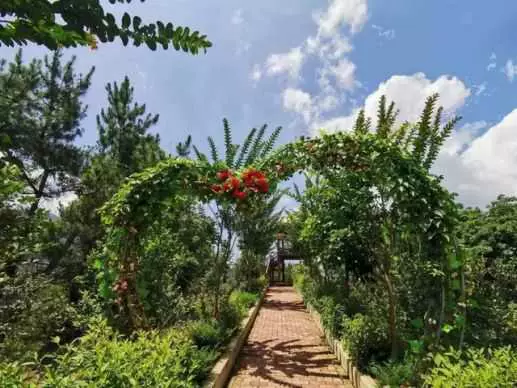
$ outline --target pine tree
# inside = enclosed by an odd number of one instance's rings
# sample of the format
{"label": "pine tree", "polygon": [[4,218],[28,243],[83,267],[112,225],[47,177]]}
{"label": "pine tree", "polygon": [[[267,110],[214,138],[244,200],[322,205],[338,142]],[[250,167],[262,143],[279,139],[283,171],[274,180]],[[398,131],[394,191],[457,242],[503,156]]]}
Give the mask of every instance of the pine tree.
{"label": "pine tree", "polygon": [[149,129],[158,122],[159,115],[146,114],[146,106],[134,102],[134,91],[127,76],[120,85],[116,83],[108,84],[106,88],[108,95],[108,105],[97,117],[99,136],[96,153],[91,155],[81,177],[81,183],[78,189],[79,198],[63,211],[62,220],[65,226],[64,245],[62,249],[66,254],[67,258],[66,263],[57,261],[53,265],[68,266],[73,271],[80,272],[85,265],[87,257],[97,242],[101,241],[104,233],[97,210],[116,192],[125,178],[131,174],[138,172],[157,163],[161,159],[165,157],[165,153],[160,148],[158,136],[146,133]]}
{"label": "pine tree", "polygon": [[0,127],[2,134],[9,140],[2,143],[2,150],[6,153],[8,160],[19,168],[27,188],[26,193],[33,197],[30,211],[31,215],[35,212],[42,198],[53,198],[73,189],[76,185],[83,162],[84,152],[73,142],[83,133],[79,123],[87,111],[81,100],[86,93],[90,85],[93,68],[84,76],[76,74],[74,70],[75,57],[63,65],[61,52],[56,52],[50,57],[45,56],[44,60],[34,60],[27,64],[23,64],[21,49],[6,69],[4,64],[0,69],[0,87],[2,91],[0,98]]}
{"label": "pine tree", "polygon": [[99,134],[98,146],[102,154],[109,155],[119,167],[123,176],[127,176],[144,168],[155,164],[165,156],[159,145],[159,136],[148,134],[148,130],[158,122],[159,115],[146,114],[146,106],[134,102],[134,89],[131,85],[129,78],[125,77],[120,86],[116,83],[106,85],[109,106],[97,116],[97,123]]}

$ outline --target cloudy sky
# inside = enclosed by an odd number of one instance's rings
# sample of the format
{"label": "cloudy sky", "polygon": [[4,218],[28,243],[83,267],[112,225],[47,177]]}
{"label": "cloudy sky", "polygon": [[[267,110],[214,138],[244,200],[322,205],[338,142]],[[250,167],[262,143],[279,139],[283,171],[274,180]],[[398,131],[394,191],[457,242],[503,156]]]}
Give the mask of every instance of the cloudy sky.
{"label": "cloudy sky", "polygon": [[[397,102],[401,120],[416,120],[426,97],[435,92],[441,93],[441,103],[449,114],[463,116],[461,123],[444,148],[434,169],[436,173],[444,175],[447,188],[459,194],[459,199],[468,205],[484,206],[499,193],[517,193],[517,2],[509,0],[439,0],[429,1],[395,0],[263,0],[259,2],[191,0],[148,0],[124,6],[105,5],[118,14],[127,11],[149,21],[161,20],[189,26],[207,34],[214,44],[207,54],[194,57],[172,51],[151,52],[145,48],[125,48],[118,44],[101,45],[96,52],[85,48],[66,51],[78,56],[78,69],[84,72],[91,66],[97,66],[93,84],[86,99],[90,114],[83,124],[85,131],[81,144],[93,144],[96,139],[95,116],[106,103],[104,85],[128,75],[134,84],[138,101],[146,103],[150,112],[161,113],[160,124],[154,129],[161,134],[163,146],[171,152],[177,142],[192,134],[196,144],[203,145],[207,135],[220,136],[222,117],[229,119],[239,140],[253,127],[266,123],[273,127],[284,126],[281,142],[288,142],[298,136],[317,133],[317,129],[348,130],[358,109],[364,107],[370,115],[374,114],[377,99],[383,94]],[[29,46],[25,51],[26,58],[44,55],[45,49]],[[0,56],[9,59],[14,55],[14,49],[0,48]]]}

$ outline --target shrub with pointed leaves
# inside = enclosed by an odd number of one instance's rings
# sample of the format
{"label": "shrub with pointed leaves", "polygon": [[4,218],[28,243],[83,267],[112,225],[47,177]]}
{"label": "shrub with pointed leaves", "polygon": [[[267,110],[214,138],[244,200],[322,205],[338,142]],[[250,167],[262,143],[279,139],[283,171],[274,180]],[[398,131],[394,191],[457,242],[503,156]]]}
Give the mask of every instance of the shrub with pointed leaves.
{"label": "shrub with pointed leaves", "polygon": [[[439,98],[439,94],[433,94],[427,99],[423,110],[419,120],[416,124],[406,122],[396,129],[395,125],[399,111],[395,109],[395,103],[391,102],[388,107],[386,97],[382,96],[379,101],[377,117],[376,133],[379,137],[391,140],[398,144],[405,149],[428,170],[429,170],[438,156],[441,147],[445,141],[451,134],[454,128],[462,117],[454,117],[443,123],[443,107],[436,108]],[[371,129],[371,118],[366,118],[364,110],[360,110],[352,131],[358,134],[363,134],[368,133]]]}

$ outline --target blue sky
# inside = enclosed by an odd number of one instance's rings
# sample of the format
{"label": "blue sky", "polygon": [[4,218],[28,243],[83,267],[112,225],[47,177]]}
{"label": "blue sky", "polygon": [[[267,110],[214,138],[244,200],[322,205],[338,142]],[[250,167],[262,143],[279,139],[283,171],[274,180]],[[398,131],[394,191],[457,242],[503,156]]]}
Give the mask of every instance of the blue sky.
{"label": "blue sky", "polygon": [[[317,129],[347,130],[358,108],[365,107],[367,113],[374,114],[377,97],[384,93],[399,104],[402,119],[415,120],[427,95],[440,91],[447,113],[463,115],[462,123],[445,146],[433,171],[445,175],[447,185],[465,204],[483,206],[500,193],[514,194],[517,190],[517,30],[517,2],[506,0],[480,1],[441,0],[429,1],[401,0],[263,0],[259,2],[176,0],[148,0],[121,6],[105,5],[116,13],[128,12],[138,14],[148,21],[161,20],[189,26],[207,34],[214,44],[206,55],[191,56],[173,51],[150,51],[146,48],[122,47],[119,43],[101,45],[95,53],[85,48],[67,50],[66,55],[77,54],[78,69],[84,72],[93,64],[97,68],[88,97],[89,114],[83,125],[85,129],[81,144],[93,144],[96,139],[95,116],[106,103],[104,85],[128,75],[134,84],[138,102],[146,102],[149,112],[161,113],[160,123],[155,129],[160,134],[164,148],[171,152],[177,142],[192,134],[195,143],[204,146],[207,135],[218,136],[221,132],[221,121],[224,116],[230,120],[237,138],[242,138],[252,127],[267,123],[272,127],[284,126],[281,142],[293,140],[297,136],[317,133]],[[26,47],[26,58],[43,55],[46,51],[38,47]],[[14,55],[14,49],[1,47],[0,56],[9,59]]]}

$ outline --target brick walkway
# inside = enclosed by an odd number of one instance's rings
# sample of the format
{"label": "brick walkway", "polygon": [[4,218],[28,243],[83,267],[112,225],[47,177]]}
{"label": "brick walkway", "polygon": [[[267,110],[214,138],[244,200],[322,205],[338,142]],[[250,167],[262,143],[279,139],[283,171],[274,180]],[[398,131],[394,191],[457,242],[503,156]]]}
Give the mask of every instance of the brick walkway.
{"label": "brick walkway", "polygon": [[229,388],[274,387],[307,388],[311,387],[332,388],[352,388],[351,383],[343,378],[343,370],[328,349],[317,326],[305,309],[302,301],[298,294],[290,287],[272,287],[269,291],[245,346],[241,352],[233,377],[229,384]]}

